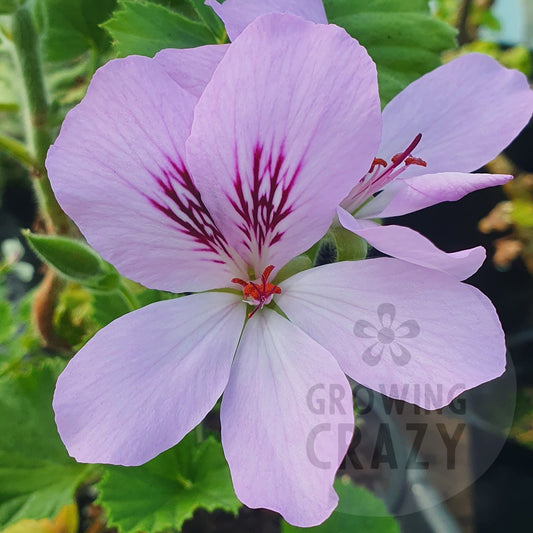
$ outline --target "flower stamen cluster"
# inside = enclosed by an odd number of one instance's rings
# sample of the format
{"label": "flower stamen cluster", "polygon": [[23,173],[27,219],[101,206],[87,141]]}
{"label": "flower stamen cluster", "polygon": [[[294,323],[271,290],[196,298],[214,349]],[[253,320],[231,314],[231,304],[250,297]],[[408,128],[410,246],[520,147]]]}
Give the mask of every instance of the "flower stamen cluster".
{"label": "flower stamen cluster", "polygon": [[[372,190],[371,195],[375,192],[397,177],[406,170],[409,166],[414,165],[426,167],[427,163],[423,159],[412,156],[412,152],[418,145],[423,137],[420,132],[405,150],[392,156],[390,165],[384,160],[380,158],[375,158],[367,175],[363,180],[368,182],[371,186]],[[405,166],[400,166],[403,162]],[[383,167],[382,171],[380,167]]]}
{"label": "flower stamen cluster", "polygon": [[231,282],[241,285],[243,289],[244,302],[256,306],[254,310],[248,314],[248,318],[250,318],[260,309],[271,302],[274,294],[281,294],[281,288],[269,282],[268,279],[274,269],[274,265],[269,265],[264,271],[260,279],[260,284],[251,281],[247,282],[239,278],[233,278]]}

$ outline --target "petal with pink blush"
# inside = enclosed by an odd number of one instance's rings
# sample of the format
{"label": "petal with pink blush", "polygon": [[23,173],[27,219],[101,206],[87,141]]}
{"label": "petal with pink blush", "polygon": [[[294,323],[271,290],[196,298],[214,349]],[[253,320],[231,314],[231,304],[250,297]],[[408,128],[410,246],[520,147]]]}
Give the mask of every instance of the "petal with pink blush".
{"label": "petal with pink blush", "polygon": [[265,309],[248,321],[233,365],[230,380],[224,394],[221,408],[222,442],[238,498],[248,507],[273,509],[278,512],[290,523],[299,527],[309,527],[323,522],[336,507],[338,499],[332,487],[336,471],[346,452],[353,432],[353,416],[352,393],[345,376],[331,354],[276,312]]}
{"label": "petal with pink blush", "polygon": [[230,47],[207,86],[195,110],[191,136],[187,142],[187,160],[206,205],[229,243],[254,270],[257,276],[270,264],[279,268],[312,245],[324,235],[333,219],[336,207],[353,186],[353,176],[365,174],[379,145],[380,115],[375,66],[365,50],[343,30],[335,26],[317,25],[289,15],[267,15],[254,21]]}
{"label": "petal with pink blush", "polygon": [[80,462],[117,464],[129,466],[142,464],[176,444],[205,417],[221,395],[228,381],[232,361],[245,318],[239,297],[223,293],[205,293],[156,303],[119,318],[97,333],[70,362],[58,379],[53,403],[58,429],[70,455]]}
{"label": "petal with pink blush", "polygon": [[[343,370],[359,383],[394,398],[399,398],[428,409],[436,409],[447,405],[461,392],[496,378],[504,372],[506,361],[504,335],[494,307],[480,291],[443,273],[389,258],[381,258],[361,261],[336,263],[302,272],[281,283],[282,292],[277,298],[277,303],[290,320],[335,356]],[[380,328],[379,312],[385,305],[395,309],[393,325],[376,338],[367,338],[359,334],[358,323],[363,320]],[[370,347],[378,341],[383,353]]]}
{"label": "petal with pink blush", "polygon": [[438,248],[428,239],[410,228],[394,225],[383,226],[371,221],[357,220],[345,210],[338,208],[338,215],[341,225],[346,229],[365,239],[372,246],[382,252],[395,258],[426,267],[442,271],[459,280],[467,279],[475,273],[483,263],[486,257],[486,250],[481,246],[470,249],[449,253],[443,251]]}
{"label": "petal with pink blush", "polygon": [[216,0],[208,0],[204,3],[211,7],[224,22],[229,37],[233,42],[238,36],[253,20],[262,15],[277,13],[286,14],[293,14],[315,23],[327,24],[327,20],[325,11],[322,0],[226,0],[221,4]]}
{"label": "petal with pink blush", "polygon": [[228,259],[229,247],[204,205],[197,188],[184,162],[185,141],[189,134],[197,98],[175,82],[158,61],[140,56],[131,56],[125,59],[111,61],[97,71],[82,102],[67,115],[58,138],[49,151],[46,163],[53,189],[61,206],[76,223],[90,244],[124,275],[149,287],[175,292],[196,291],[225,286],[240,269]]}
{"label": "petal with pink blush", "polygon": [[468,54],[449,62],[422,77],[408,86],[387,105],[383,113],[383,137],[378,156],[388,162],[394,154],[401,152],[417,134],[422,133],[422,139],[412,155],[421,158],[427,163],[427,168],[413,165],[406,169],[401,178],[430,173],[456,172],[470,172],[478,169],[494,158],[513,140],[529,121],[533,110],[533,95],[526,76],[517,71],[504,68],[495,60],[483,54]]}
{"label": "petal with pink blush", "polygon": [[511,175],[488,174],[473,174],[449,172],[449,173],[426,174],[404,179],[398,179],[389,184],[379,195],[359,209],[356,214],[357,218],[382,218],[398,216],[423,209],[445,201],[457,201],[472,192],[481,189],[501,185],[512,179]]}
{"label": "petal with pink blush", "polygon": [[165,49],[157,53],[154,58],[164,69],[175,82],[198,98],[202,93],[212,76],[215,69],[226,52],[229,45],[207,45],[201,47],[186,49]]}

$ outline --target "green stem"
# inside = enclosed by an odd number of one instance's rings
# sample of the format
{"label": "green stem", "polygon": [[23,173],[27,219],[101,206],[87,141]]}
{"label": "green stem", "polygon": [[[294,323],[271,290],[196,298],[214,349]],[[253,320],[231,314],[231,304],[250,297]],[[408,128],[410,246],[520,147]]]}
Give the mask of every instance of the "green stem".
{"label": "green stem", "polygon": [[468,34],[468,19],[470,11],[472,4],[472,0],[462,0],[459,7],[457,26],[458,34],[457,40],[459,47],[467,43],[471,40],[470,36]]}
{"label": "green stem", "polygon": [[30,169],[33,170],[39,167],[37,161],[35,161],[26,148],[24,144],[10,137],[6,136],[0,135],[0,149]]}
{"label": "green stem", "polygon": [[52,140],[48,125],[48,104],[45,89],[39,50],[39,40],[30,11],[26,6],[22,6],[14,13],[12,31],[13,41],[12,52],[22,83],[21,99],[27,145],[30,156],[39,163],[37,168],[38,172],[33,181],[37,198],[49,233],[68,233],[72,227],[71,222],[61,209],[54,195],[47,175],[44,169],[44,163],[46,155]]}
{"label": "green stem", "polygon": [[30,150],[38,160],[44,161],[51,140],[47,125],[48,106],[46,96],[39,52],[38,36],[35,29],[31,15],[27,7],[23,6],[17,10],[13,16],[13,42],[16,61],[23,84],[23,95],[22,93],[24,119]]}

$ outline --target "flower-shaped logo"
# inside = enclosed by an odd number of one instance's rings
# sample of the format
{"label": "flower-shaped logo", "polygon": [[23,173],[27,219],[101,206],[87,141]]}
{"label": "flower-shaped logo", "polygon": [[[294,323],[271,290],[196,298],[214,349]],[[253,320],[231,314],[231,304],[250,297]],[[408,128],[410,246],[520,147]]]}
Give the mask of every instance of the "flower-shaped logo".
{"label": "flower-shaped logo", "polygon": [[377,308],[377,313],[380,325],[376,326],[365,320],[359,320],[355,323],[353,332],[356,336],[375,340],[363,353],[362,358],[365,363],[371,366],[377,365],[381,360],[385,352],[389,353],[394,363],[399,366],[403,366],[407,365],[411,358],[411,353],[398,339],[405,339],[414,338],[418,336],[420,332],[420,326],[415,320],[411,319],[402,322],[398,325],[394,326],[396,315],[396,307],[390,303],[383,303]]}

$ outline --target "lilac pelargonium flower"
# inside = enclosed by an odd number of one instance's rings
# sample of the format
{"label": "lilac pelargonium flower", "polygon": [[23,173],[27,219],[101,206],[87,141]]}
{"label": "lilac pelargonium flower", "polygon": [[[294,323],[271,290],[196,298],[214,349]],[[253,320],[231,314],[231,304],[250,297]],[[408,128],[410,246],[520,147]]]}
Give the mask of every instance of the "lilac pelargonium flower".
{"label": "lilac pelargonium flower", "polygon": [[[368,171],[359,176],[354,173],[354,187],[341,203],[335,225],[340,225],[363,238],[378,250],[394,257],[446,272],[462,281],[477,271],[485,259],[486,253],[482,246],[451,253],[444,253],[416,231],[397,225],[382,226],[371,219],[384,219],[410,213],[446,201],[455,201],[476,190],[502,184],[511,179],[510,175],[471,174],[498,155],[518,134],[528,122],[533,111],[533,95],[526,77],[517,71],[506,69],[493,59],[483,54],[468,54],[432,71],[410,85],[389,103],[383,111],[381,144]],[[225,24],[228,35],[233,40],[258,15],[276,12],[294,14],[314,22],[328,24],[322,0],[226,0],[222,5],[216,0],[207,0],[206,4],[212,7]]]}
{"label": "lilac pelargonium flower", "polygon": [[408,86],[385,107],[382,117],[382,137],[380,147],[368,173],[359,180],[338,210],[338,217],[342,225],[365,239],[374,247],[387,254],[431,268],[439,269],[461,280],[468,278],[479,269],[485,258],[485,249],[481,247],[445,254],[423,236],[411,229],[396,225],[381,226],[370,219],[394,217],[416,211],[444,201],[455,201],[475,190],[505,183],[513,176],[472,173],[497,156],[518,134],[529,121],[533,108],[533,95],[526,77],[517,71],[506,69],[493,59],[481,54],[468,54],[438,68]]}
{"label": "lilac pelargonium flower", "polygon": [[[322,238],[336,215],[337,207],[371,166],[380,143],[381,117],[375,66],[364,49],[342,29],[288,15],[267,15],[254,20],[230,45],[163,51],[152,59],[137,56],[111,61],[96,72],[83,102],[68,114],[46,163],[59,203],[78,225],[88,242],[123,274],[151,288],[192,295],[153,304],[121,317],[97,333],[70,362],[58,381],[53,403],[59,432],[70,454],[80,461],[139,466],[177,443],[203,419],[221,396],[222,441],[237,495],[245,505],[277,510],[292,524],[309,527],[326,519],[338,501],[332,487],[335,472],[346,451],[353,429],[351,390],[345,374],[371,388],[431,409],[441,407],[462,391],[499,376],[505,369],[504,337],[493,306],[479,291],[439,271],[390,258],[338,263],[304,271],[281,281],[275,278],[282,267]],[[409,364],[397,365],[391,356],[369,366],[362,357],[369,340],[353,331],[361,319],[375,324],[377,311],[383,303],[393,303],[398,321],[416,320],[420,334],[401,339],[410,353]],[[313,395],[323,393],[322,403]]]}

